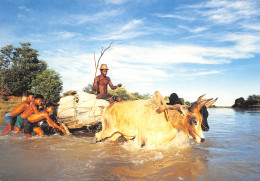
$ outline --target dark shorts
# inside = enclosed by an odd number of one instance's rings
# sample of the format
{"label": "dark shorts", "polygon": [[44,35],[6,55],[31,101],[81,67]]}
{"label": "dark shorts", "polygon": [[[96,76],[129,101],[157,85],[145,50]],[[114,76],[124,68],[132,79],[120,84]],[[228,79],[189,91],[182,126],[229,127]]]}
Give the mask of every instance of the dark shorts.
{"label": "dark shorts", "polygon": [[39,127],[38,122],[32,123],[29,121],[27,120],[29,119],[24,119],[24,133],[27,134],[31,134],[32,133],[34,129]]}
{"label": "dark shorts", "polygon": [[104,99],[110,102],[113,101],[111,102],[117,101],[118,96],[116,96],[109,94],[105,94],[103,95],[99,95],[98,94],[97,99]]}

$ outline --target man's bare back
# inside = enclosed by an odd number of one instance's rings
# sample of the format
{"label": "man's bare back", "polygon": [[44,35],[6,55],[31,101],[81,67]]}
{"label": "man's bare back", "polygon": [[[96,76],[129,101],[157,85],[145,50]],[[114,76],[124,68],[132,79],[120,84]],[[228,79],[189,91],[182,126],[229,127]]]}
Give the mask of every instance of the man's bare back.
{"label": "man's bare back", "polygon": [[33,123],[41,121],[41,120],[49,118],[49,116],[47,112],[46,111],[42,111],[40,112],[39,112],[35,114],[33,114],[27,118],[29,121]]}
{"label": "man's bare back", "polygon": [[[57,124],[53,122],[49,115],[50,114],[51,114],[54,108],[52,105],[47,105],[46,108],[46,110],[39,112],[35,114],[30,115],[26,120],[25,118],[25,133],[27,138],[30,137],[31,131],[32,131],[31,128],[33,125],[33,123],[36,123],[44,119],[46,119],[47,122],[49,126],[56,128],[60,130],[65,134],[67,134],[66,133],[62,126],[58,126]],[[40,128],[35,128],[38,129],[40,132]],[[35,132],[35,129],[34,130]]]}
{"label": "man's bare back", "polygon": [[30,105],[31,104],[26,101],[23,102],[18,106],[11,111],[9,112],[12,116],[16,117],[17,116],[25,110],[30,106]]}
{"label": "man's bare back", "polygon": [[11,111],[9,113],[14,117],[18,116],[20,114],[27,109],[30,105],[30,104],[34,99],[34,94],[29,94],[27,97],[26,101],[24,101],[18,106]]}
{"label": "man's bare back", "polygon": [[31,104],[21,115],[22,118],[25,119],[32,114],[38,113],[38,109],[37,106],[41,105],[43,99],[39,98],[36,98]]}

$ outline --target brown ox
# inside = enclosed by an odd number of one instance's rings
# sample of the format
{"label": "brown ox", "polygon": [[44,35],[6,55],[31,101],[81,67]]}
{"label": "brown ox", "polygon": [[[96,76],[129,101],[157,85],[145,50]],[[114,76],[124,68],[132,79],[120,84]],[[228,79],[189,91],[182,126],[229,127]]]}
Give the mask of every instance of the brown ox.
{"label": "brown ox", "polygon": [[179,130],[184,132],[188,137],[192,137],[197,143],[203,142],[205,140],[201,127],[202,117],[199,111],[203,105],[204,105],[212,99],[197,101],[191,108],[187,109],[186,106],[182,105],[167,106],[161,94],[157,90],[151,100],[141,100],[120,102],[109,105],[104,112],[101,119],[102,121],[102,131],[95,134],[96,141],[100,141],[104,139],[109,138],[112,142],[122,135],[128,140],[132,138],[137,139],[138,145],[141,147],[145,145],[160,145],[169,142],[175,138]]}

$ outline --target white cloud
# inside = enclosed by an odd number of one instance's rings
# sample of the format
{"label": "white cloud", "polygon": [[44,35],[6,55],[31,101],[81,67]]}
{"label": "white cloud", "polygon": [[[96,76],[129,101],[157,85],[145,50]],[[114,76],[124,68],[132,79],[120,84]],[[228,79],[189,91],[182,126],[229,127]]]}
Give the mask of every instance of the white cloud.
{"label": "white cloud", "polygon": [[205,3],[207,4],[203,7],[213,8],[212,9],[201,12],[204,16],[208,16],[209,20],[211,20],[215,21],[219,23],[230,23],[235,22],[242,19],[249,19],[260,13],[260,11],[256,9],[257,7],[253,1],[214,1],[216,0]]}
{"label": "white cloud", "polygon": [[20,6],[19,9],[21,10],[25,10],[23,11],[29,12],[31,10],[25,6]]}
{"label": "white cloud", "polygon": [[174,18],[182,20],[191,21],[195,20],[194,19],[193,17],[181,16],[181,15],[167,14],[156,14],[157,17],[164,18]]}
{"label": "white cloud", "polygon": [[103,40],[120,40],[134,38],[148,33],[143,31],[144,30],[139,30],[141,25],[143,24],[142,20],[133,20],[122,26],[116,27],[114,27],[114,29],[118,30],[112,33],[108,33],[104,35],[95,37],[94,39]]}
{"label": "white cloud", "polygon": [[111,53],[106,57],[110,61],[114,60],[119,60],[123,62],[141,63],[158,65],[166,63],[170,64],[179,63],[185,63],[208,64],[217,64],[228,63],[228,55],[221,53],[224,50],[216,48],[210,48],[188,45],[167,45],[160,44],[153,42],[152,45],[146,46],[117,46],[116,48],[112,48]]}
{"label": "white cloud", "polygon": [[179,25],[178,27],[186,30],[192,33],[197,33],[207,30],[207,29],[208,28],[204,27],[190,28],[190,27]]}
{"label": "white cloud", "polygon": [[71,15],[71,19],[67,20],[65,20],[65,23],[72,24],[84,24],[90,22],[98,23],[99,21],[111,18],[112,17],[118,16],[123,12],[115,10],[110,10],[112,11],[105,11],[99,12],[95,14],[87,15]]}
{"label": "white cloud", "polygon": [[[151,85],[157,81],[163,80],[172,77],[185,77],[204,76],[212,74],[218,74],[222,72],[216,70],[193,70],[175,69],[173,74],[166,71],[174,64],[186,63],[207,64],[212,64],[227,63],[229,61],[215,58],[210,60],[203,57],[203,55],[208,56],[212,53],[212,50],[201,47],[190,46],[166,45],[156,45],[152,47],[138,46],[112,45],[112,48],[107,50],[101,60],[101,63],[107,63],[110,69],[108,74],[112,78],[112,82],[116,84],[120,82],[124,82],[124,84],[136,84],[134,83]],[[64,90],[80,90],[89,83],[93,83],[95,69],[94,64],[93,55],[92,53],[86,54],[75,54],[71,55],[62,50],[56,50],[52,53],[48,51],[49,56],[44,58],[48,63],[49,66],[60,72],[64,83]]]}
{"label": "white cloud", "polygon": [[109,3],[118,5],[119,4],[123,4],[127,2],[129,0],[105,0],[106,3]]}
{"label": "white cloud", "polygon": [[79,35],[79,33],[64,31],[60,32],[54,32],[50,34],[53,35],[54,35],[56,39],[70,39],[78,35]]}
{"label": "white cloud", "polygon": [[222,72],[217,70],[205,71],[200,71],[202,70],[199,71],[195,73],[184,74],[180,74],[180,76],[185,76],[183,77],[187,76],[185,77],[189,76],[187,77],[201,76],[209,75],[214,74],[219,74]]}
{"label": "white cloud", "polygon": [[[231,47],[215,47],[188,45],[169,44],[165,43],[152,42],[145,44],[136,46],[132,45],[122,45],[114,43],[111,48],[107,50],[101,60],[101,63],[106,63],[109,67],[109,75],[111,78],[113,83],[116,84],[120,82],[125,84],[130,90],[138,86],[146,85],[146,89],[142,91],[148,91],[150,86],[154,85],[155,83],[172,78],[186,78],[184,80],[192,80],[199,76],[201,77],[225,73],[225,71],[208,68],[204,69],[188,69],[182,66],[184,64],[193,64],[214,65],[230,63],[232,59],[250,58],[252,55],[251,51],[257,51],[256,49],[250,48],[254,42],[255,37],[247,37],[231,35],[223,37],[223,41],[233,41],[237,43]],[[95,70],[93,57],[93,53],[82,54],[78,52],[71,54],[63,50],[58,50],[58,49],[52,52],[48,51],[48,57],[44,57],[51,69],[52,67],[59,72],[60,72],[64,83],[64,90],[80,90],[88,84],[93,82]],[[248,49],[242,49],[242,44]],[[130,25],[124,27],[131,27]],[[95,56],[98,58],[99,54]]]}
{"label": "white cloud", "polygon": [[223,24],[227,24],[237,22],[243,20],[250,20],[260,14],[259,5],[259,0],[255,1],[249,1],[251,0],[243,1],[244,0],[238,1],[237,1],[215,0],[210,0],[212,1],[209,1],[192,5],[189,5],[181,7],[181,9],[189,9],[189,10],[194,16],[194,14],[196,19],[201,18],[196,15],[201,15],[211,21],[215,23]]}
{"label": "white cloud", "polygon": [[252,34],[254,33],[248,34],[243,33],[229,34],[225,35],[220,39],[223,41],[227,41],[225,42],[231,41],[229,42],[234,42],[233,53],[234,56],[231,56],[231,58],[251,58],[255,55],[252,54],[259,53],[260,53],[260,31],[259,33]]}
{"label": "white cloud", "polygon": [[260,31],[260,25],[258,24],[243,24],[243,27],[246,29],[258,31]]}
{"label": "white cloud", "polygon": [[142,24],[142,20],[133,20],[131,21],[125,25],[118,31],[119,33],[130,30],[135,28],[139,25]]}

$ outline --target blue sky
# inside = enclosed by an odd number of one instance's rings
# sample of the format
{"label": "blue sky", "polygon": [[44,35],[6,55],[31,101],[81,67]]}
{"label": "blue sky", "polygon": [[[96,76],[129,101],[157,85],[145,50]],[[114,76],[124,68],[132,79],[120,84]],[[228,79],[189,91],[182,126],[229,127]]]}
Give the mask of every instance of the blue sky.
{"label": "blue sky", "polygon": [[105,52],[100,62],[107,64],[110,70],[108,74],[114,85],[121,83],[129,92],[152,93],[157,90],[161,92],[163,96],[168,96],[174,92],[188,101],[195,101],[200,95],[205,94],[207,98],[219,98],[215,105],[222,106],[231,106],[237,98],[242,97],[246,98],[253,94],[260,95],[260,0],[248,0],[244,1],[222,0],[197,1],[187,0],[0,0],[0,47],[11,44],[18,46],[19,42],[30,42],[33,48],[39,51],[40,59],[46,61],[50,68],[54,69],[61,74],[63,82],[63,91],[74,90],[81,90],[90,83],[93,83],[95,71],[94,62],[94,51],[98,59],[102,47],[106,48],[113,41],[111,48]]}

